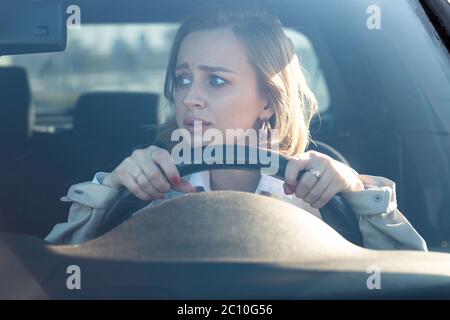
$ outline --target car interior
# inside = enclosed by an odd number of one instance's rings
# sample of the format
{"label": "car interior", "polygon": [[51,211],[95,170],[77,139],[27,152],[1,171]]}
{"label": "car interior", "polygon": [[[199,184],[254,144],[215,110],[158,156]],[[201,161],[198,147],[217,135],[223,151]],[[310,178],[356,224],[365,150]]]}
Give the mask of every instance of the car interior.
{"label": "car interior", "polygon": [[[59,2],[64,7],[75,4],[82,9],[82,28],[67,29],[68,44],[65,52],[41,53],[0,57],[0,142],[3,151],[0,161],[0,233],[19,234],[44,238],[55,224],[66,221],[69,204],[59,200],[74,183],[91,180],[96,172],[110,172],[135,149],[150,145],[155,141],[158,126],[165,121],[170,113],[162,91],[162,80],[170,42],[178,25],[186,15],[206,1],[76,0]],[[383,176],[395,181],[399,208],[427,242],[431,251],[450,252],[450,150],[449,127],[450,77],[449,50],[436,34],[434,27],[420,1],[385,2],[384,31],[368,33],[364,26],[366,8],[372,1],[315,1],[263,0],[262,4],[279,17],[295,45],[313,87],[318,93],[320,113],[312,122],[312,140],[308,149],[325,153],[352,166],[358,173]],[[122,69],[102,71],[99,60],[83,61],[82,56],[93,57],[97,50],[105,50],[104,42],[119,53],[114,61],[134,61],[135,65],[123,65],[126,75],[120,73]],[[160,64],[141,69],[141,60],[125,59],[133,54],[125,48],[131,43],[136,46],[136,52],[154,53]],[[271,270],[257,265],[259,278],[248,275],[248,281],[267,280],[260,288],[270,287]],[[169,231],[163,237],[176,234],[176,227],[169,224],[176,218],[169,216],[164,222]],[[147,26],[152,33],[151,41],[143,37],[130,36],[133,30],[145,33]],[[335,289],[357,274],[340,275]],[[79,73],[63,64],[66,60],[87,71]],[[133,257],[136,261],[145,256],[144,248],[138,248]],[[417,263],[417,270],[426,265],[426,259],[410,257]],[[189,197],[172,205],[174,212],[182,201],[194,206],[194,201]],[[196,297],[212,297],[214,292],[198,291]],[[340,260],[345,266],[345,257],[357,251],[343,251]],[[398,24],[397,17],[400,13],[409,25]],[[62,248],[60,252],[76,253],[77,248]],[[48,252],[36,250],[36,254],[52,259]],[[126,226],[122,226],[118,237],[126,237]],[[154,269],[162,274],[172,268],[169,263],[166,269]],[[435,256],[436,267],[446,262]],[[46,86],[39,81],[39,77],[49,79]],[[268,244],[266,237],[261,239],[261,248]],[[152,223],[144,217],[140,221],[143,225]],[[180,237],[197,229],[189,227]],[[111,251],[104,259],[115,259]],[[256,259],[264,253],[258,251],[253,255]],[[360,261],[370,261],[368,253]],[[134,270],[139,274],[142,268],[136,265]],[[179,297],[193,297],[184,292]],[[82,37],[87,37],[86,43],[79,42]],[[134,291],[136,284],[127,283]],[[109,30],[108,37],[101,31]],[[269,253],[276,259],[276,252]],[[326,274],[326,268],[318,276]]]}
{"label": "car interior", "polygon": [[[445,195],[449,188],[446,179],[450,170],[446,161],[450,149],[445,147],[450,142],[447,136],[440,134],[445,123],[423,107],[428,102],[443,118],[450,116],[447,110],[440,109],[448,95],[443,83],[433,79],[434,96],[420,95],[420,91],[429,90],[414,82],[403,65],[391,65],[400,53],[393,51],[390,59],[376,51],[372,56],[352,46],[341,46],[341,37],[334,35],[346,31],[346,24],[332,31],[333,24],[323,22],[334,10],[318,12],[319,4],[311,6],[308,0],[295,5],[286,0],[278,3],[267,1],[268,8],[278,15],[294,40],[297,32],[310,42],[313,49],[303,51],[306,68],[322,75],[315,78],[322,113],[313,120],[311,149],[319,149],[349,163],[360,173],[385,176],[396,182],[399,207],[436,250],[446,250],[450,228],[449,203]],[[161,86],[159,90],[87,90],[76,95],[67,109],[47,114],[36,108],[33,86],[27,74],[27,63],[22,65],[2,66],[0,70],[1,113],[5,123],[1,128],[6,157],[2,159],[5,178],[2,183],[2,197],[10,200],[1,202],[2,231],[32,234],[43,238],[55,223],[65,221],[68,207],[58,200],[73,183],[91,180],[95,172],[112,170],[120,161],[135,148],[151,144],[156,132],[150,126],[160,124],[165,103]],[[113,24],[117,26],[132,24],[178,24],[185,13],[201,5],[201,1],[184,2],[172,1],[156,4],[134,0],[131,5],[121,6],[121,0],[112,4],[101,1],[78,1],[86,28]],[[375,82],[379,79],[377,72],[387,72],[399,84],[396,92],[390,91],[388,80],[381,86]],[[358,34],[352,34],[353,40],[370,48],[371,42]],[[293,12],[312,11],[320,20],[320,34],[317,21],[312,21],[307,14],[293,14]],[[71,52],[71,40],[80,30],[68,30],[68,44],[67,53]],[[341,5],[342,14],[348,14],[357,9]],[[76,58],[88,53],[81,48]],[[416,148],[420,148],[425,156],[415,154]],[[36,130],[53,126],[54,131]],[[373,63],[377,61],[382,66],[375,70]],[[437,149],[447,156],[434,155]],[[40,54],[34,54],[27,59],[37,59]],[[424,120],[419,130],[416,123],[420,120]],[[57,93],[48,87],[49,96]],[[68,70],[67,78],[76,76]],[[27,180],[26,186],[17,182]],[[409,121],[402,121],[407,113]],[[332,1],[330,8],[338,4]],[[162,70],[157,76],[163,78]],[[289,10],[294,5],[296,10]]]}

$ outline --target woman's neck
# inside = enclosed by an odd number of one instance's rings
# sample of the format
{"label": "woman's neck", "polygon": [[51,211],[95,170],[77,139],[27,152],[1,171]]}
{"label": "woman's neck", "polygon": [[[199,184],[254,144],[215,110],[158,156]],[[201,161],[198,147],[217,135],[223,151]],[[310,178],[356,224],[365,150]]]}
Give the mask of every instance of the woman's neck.
{"label": "woman's neck", "polygon": [[259,171],[237,170],[211,170],[210,173],[210,182],[211,190],[229,190],[249,192],[255,192],[258,185],[260,179],[260,175]]}

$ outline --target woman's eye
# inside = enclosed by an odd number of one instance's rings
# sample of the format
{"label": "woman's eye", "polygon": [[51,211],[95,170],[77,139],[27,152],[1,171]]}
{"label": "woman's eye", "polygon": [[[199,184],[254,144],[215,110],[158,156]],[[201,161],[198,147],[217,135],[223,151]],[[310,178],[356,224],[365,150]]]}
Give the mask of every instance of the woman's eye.
{"label": "woman's eye", "polygon": [[215,87],[219,87],[227,83],[227,81],[217,76],[211,76],[209,82],[211,86]]}
{"label": "woman's eye", "polygon": [[183,76],[178,76],[177,78],[176,76],[176,81],[177,87],[184,87],[190,84],[190,80],[187,77]]}

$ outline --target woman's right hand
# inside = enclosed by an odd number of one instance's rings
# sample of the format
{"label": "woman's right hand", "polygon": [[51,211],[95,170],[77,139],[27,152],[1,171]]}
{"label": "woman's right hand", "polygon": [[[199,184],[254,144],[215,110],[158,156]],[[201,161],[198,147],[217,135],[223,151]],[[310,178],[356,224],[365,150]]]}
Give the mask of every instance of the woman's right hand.
{"label": "woman's right hand", "polygon": [[136,150],[128,157],[121,162],[113,171],[104,178],[102,184],[118,189],[124,186],[139,199],[149,201],[162,198],[172,188],[178,191],[185,192],[195,192],[195,189],[187,180],[181,179],[180,175],[169,152],[167,150],[154,146],[147,147],[149,148]]}

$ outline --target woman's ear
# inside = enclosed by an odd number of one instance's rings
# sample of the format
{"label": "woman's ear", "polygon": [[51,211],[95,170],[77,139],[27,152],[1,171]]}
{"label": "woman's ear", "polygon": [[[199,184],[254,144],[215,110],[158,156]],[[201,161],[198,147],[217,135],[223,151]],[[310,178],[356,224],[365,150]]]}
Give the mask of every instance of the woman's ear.
{"label": "woman's ear", "polygon": [[262,109],[261,109],[259,117],[261,119],[270,119],[273,115],[275,112],[273,106],[273,104],[271,104],[269,98],[268,100],[267,98],[266,103]]}

